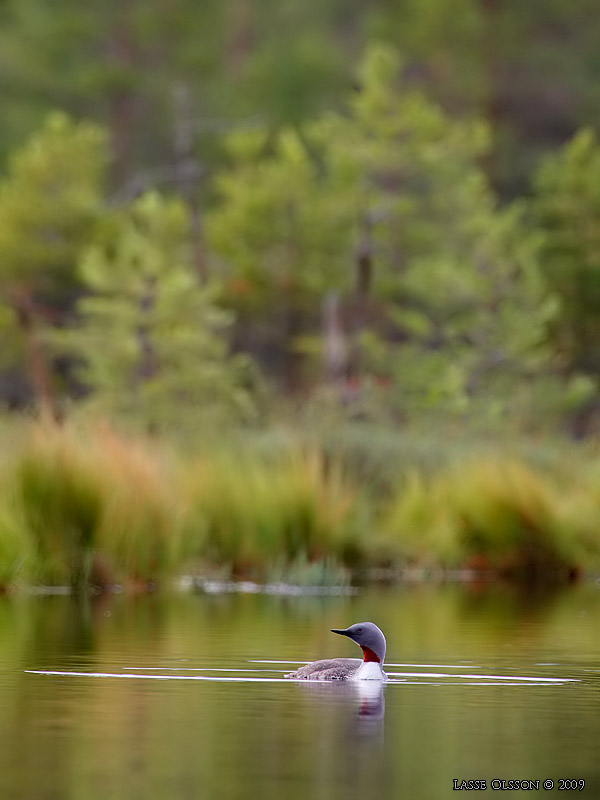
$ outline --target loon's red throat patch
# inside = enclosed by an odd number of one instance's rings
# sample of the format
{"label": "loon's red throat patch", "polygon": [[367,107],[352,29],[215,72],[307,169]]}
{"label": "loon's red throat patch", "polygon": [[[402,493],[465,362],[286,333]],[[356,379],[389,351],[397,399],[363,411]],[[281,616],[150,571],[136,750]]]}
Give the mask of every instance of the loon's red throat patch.
{"label": "loon's red throat patch", "polygon": [[370,648],[360,645],[364,655],[363,662],[373,662],[380,663],[380,660],[374,652]]}

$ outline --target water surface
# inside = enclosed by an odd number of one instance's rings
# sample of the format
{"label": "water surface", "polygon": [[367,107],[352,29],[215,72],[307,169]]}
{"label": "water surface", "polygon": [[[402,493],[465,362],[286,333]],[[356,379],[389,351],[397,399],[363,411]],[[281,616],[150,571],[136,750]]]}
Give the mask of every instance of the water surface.
{"label": "water surface", "polygon": [[[552,595],[526,595],[500,588],[416,586],[398,590],[369,590],[352,597],[278,597],[261,595],[108,597],[84,605],[67,597],[3,598],[0,604],[0,796],[17,800],[117,798],[322,798],[387,797],[434,798],[451,796],[454,780],[503,780],[553,780],[557,793],[559,779],[585,779],[587,796],[600,796],[600,588],[591,583]],[[356,646],[328,632],[367,618],[377,622],[387,634],[389,684],[384,687],[285,681],[282,675],[296,664],[321,657],[358,655]]]}

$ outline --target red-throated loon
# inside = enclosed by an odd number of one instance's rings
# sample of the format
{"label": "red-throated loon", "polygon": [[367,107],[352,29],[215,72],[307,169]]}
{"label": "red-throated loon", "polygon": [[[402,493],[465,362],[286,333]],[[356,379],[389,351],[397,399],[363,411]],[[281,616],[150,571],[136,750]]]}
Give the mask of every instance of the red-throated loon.
{"label": "red-throated loon", "polygon": [[372,622],[355,623],[346,629],[331,629],[334,633],[347,636],[359,645],[363,652],[363,660],[351,658],[342,658],[326,659],[312,662],[284,676],[291,679],[324,680],[373,680],[386,681],[387,677],[382,668],[386,650],[386,640],[381,630]]}

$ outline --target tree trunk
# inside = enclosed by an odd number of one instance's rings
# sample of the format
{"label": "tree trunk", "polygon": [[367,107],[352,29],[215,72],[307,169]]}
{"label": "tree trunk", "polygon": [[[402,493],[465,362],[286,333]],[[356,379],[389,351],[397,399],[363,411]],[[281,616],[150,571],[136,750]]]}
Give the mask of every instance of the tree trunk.
{"label": "tree trunk", "polygon": [[189,88],[184,84],[180,84],[174,87],[174,148],[176,167],[176,176],[178,189],[188,208],[193,260],[200,283],[205,284],[208,279],[208,268],[205,249],[199,200],[199,182],[203,171],[200,164],[194,159],[193,151],[195,130],[195,122]]}
{"label": "tree trunk", "polygon": [[236,0],[230,4],[232,11],[232,32],[226,54],[227,63],[226,68],[231,77],[239,77],[243,72],[249,54],[252,48],[254,37],[254,25],[252,4],[251,0]]}
{"label": "tree trunk", "polygon": [[51,373],[45,358],[39,336],[38,327],[38,314],[31,296],[26,290],[16,298],[13,306],[17,317],[19,329],[22,335],[26,350],[27,376],[34,394],[36,405],[42,414],[46,413],[55,421],[60,420],[60,414],[52,387]]}
{"label": "tree trunk", "polygon": [[[118,89],[111,92],[108,97],[109,111],[109,126],[113,145],[114,157],[112,165],[113,179],[113,184],[117,186],[121,185],[130,168],[132,152],[132,144],[137,134],[136,115],[136,95],[133,91],[126,89]],[[118,68],[126,69],[136,64],[137,59],[133,39],[124,20],[120,18],[118,24],[112,32],[108,44],[108,53],[107,60]]]}

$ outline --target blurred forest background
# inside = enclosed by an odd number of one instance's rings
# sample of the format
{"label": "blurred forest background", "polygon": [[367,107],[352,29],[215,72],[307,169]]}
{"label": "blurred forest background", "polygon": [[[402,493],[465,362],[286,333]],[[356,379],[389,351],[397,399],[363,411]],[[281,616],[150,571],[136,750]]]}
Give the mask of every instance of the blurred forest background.
{"label": "blurred forest background", "polygon": [[[372,564],[422,561],[421,539],[390,548],[387,533],[432,530],[426,551],[448,564],[478,563],[531,568],[531,552],[543,550],[542,564],[586,565],[565,540],[597,553],[600,492],[595,452],[600,416],[600,146],[596,132],[600,117],[600,7],[590,1],[534,0],[359,0],[228,0],[80,3],[69,0],[1,0],[0,5],[0,162],[0,394],[7,465],[18,501],[5,515],[4,530],[33,529],[54,514],[57,527],[76,529],[81,552],[92,549],[105,488],[80,487],[81,461],[109,440],[111,472],[115,465],[151,459],[125,454],[114,433],[182,453],[230,442],[218,491],[204,472],[192,504],[203,520],[201,542],[190,548],[245,573],[284,537],[286,558],[321,564],[331,551],[346,565],[365,560],[360,531],[348,532],[347,520],[366,519],[383,534],[368,544]],[[476,450],[482,440],[499,448],[513,441],[522,461],[504,471],[488,461],[460,474],[468,495],[493,497],[492,521],[464,522],[470,505],[451,470],[432,488],[423,478]],[[252,541],[247,508],[228,481],[240,451],[254,453],[255,469],[244,468],[247,502],[272,506],[282,468],[271,463],[280,438],[302,440],[286,462],[289,481],[280,487],[287,518],[276,535],[258,511]],[[344,481],[367,485],[378,499],[373,518],[351,512]],[[585,500],[557,508],[559,488],[586,458]],[[49,483],[63,469],[72,471],[76,512],[53,496]],[[45,419],[45,439],[18,449],[23,417]],[[92,567],[79,553],[69,568],[47,569],[46,578],[87,575]],[[499,548],[494,532],[508,520],[521,544]],[[297,478],[303,517],[298,523],[286,493]],[[446,515],[453,502],[452,521],[430,518],[433,495]],[[76,425],[95,430],[93,448],[70,430]],[[322,544],[337,526],[345,531],[335,546]],[[224,507],[234,515],[235,495],[240,519],[217,520]],[[533,471],[552,465],[553,486]],[[539,545],[551,528],[553,545]]]}

